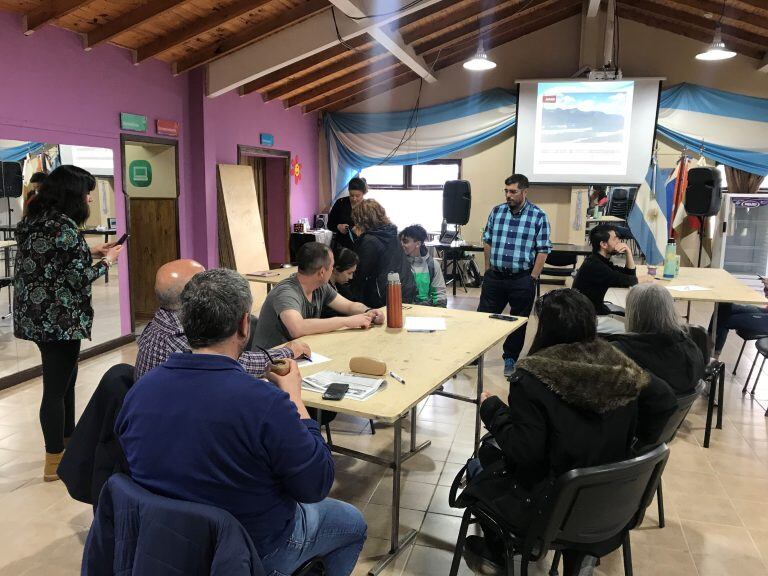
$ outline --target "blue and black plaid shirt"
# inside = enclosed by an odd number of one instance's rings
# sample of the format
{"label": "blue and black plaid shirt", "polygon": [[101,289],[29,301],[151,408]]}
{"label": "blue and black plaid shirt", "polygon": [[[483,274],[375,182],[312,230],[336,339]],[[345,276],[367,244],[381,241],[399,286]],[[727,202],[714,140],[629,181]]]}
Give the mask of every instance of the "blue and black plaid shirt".
{"label": "blue and black plaid shirt", "polygon": [[514,273],[533,269],[537,254],[551,252],[550,225],[546,214],[539,208],[526,200],[525,204],[519,214],[513,214],[511,210],[506,203],[498,205],[491,211],[483,237],[483,241],[490,246],[490,265],[495,268],[508,270]]}

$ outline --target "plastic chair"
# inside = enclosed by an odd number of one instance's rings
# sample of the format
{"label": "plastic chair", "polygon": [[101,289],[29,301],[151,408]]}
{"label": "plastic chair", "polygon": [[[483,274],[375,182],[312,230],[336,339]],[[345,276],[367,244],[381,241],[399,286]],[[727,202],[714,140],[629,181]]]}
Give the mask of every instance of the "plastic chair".
{"label": "plastic chair", "polygon": [[495,531],[505,541],[507,576],[514,576],[514,553],[521,554],[521,575],[527,576],[529,562],[538,560],[546,555],[549,550],[557,550],[550,574],[556,574],[562,550],[577,549],[593,556],[599,557],[623,546],[625,575],[632,576],[631,553],[629,531],[641,523],[646,509],[652,500],[669,454],[667,444],[662,444],[653,450],[633,459],[605,465],[572,470],[560,476],[556,481],[546,507],[542,508],[524,534],[514,534],[504,518],[480,504],[470,504],[463,516],[449,576],[457,576],[469,524],[479,520]]}
{"label": "plastic chair", "polygon": [[[695,390],[690,394],[677,397],[678,406],[677,411],[670,417],[660,435],[659,436],[659,442],[669,444],[675,437],[678,431],[682,425],[696,399],[700,396],[706,385],[704,381],[700,381]],[[657,498],[658,516],[658,524],[661,529],[665,526],[665,522],[662,487],[662,481],[660,477],[656,494]],[[648,448],[639,448],[636,452],[641,453],[645,452]]]}
{"label": "plastic chair", "polygon": [[[764,356],[752,387],[750,391],[750,395],[754,396],[756,388],[762,372],[765,363],[768,356],[768,337],[763,337],[758,339],[755,344],[758,354]],[[751,376],[752,370],[750,372],[741,393],[745,393]],[[757,361],[757,354],[753,363],[753,368]],[[765,414],[768,416],[768,409]]]}
{"label": "plastic chair", "polygon": [[[576,269],[577,255],[566,253],[552,252],[547,255],[545,266],[542,270],[541,275],[536,283],[537,297],[540,297],[540,284],[565,285],[565,279],[573,274]],[[542,276],[556,277],[556,279],[548,278],[543,280]]]}
{"label": "plastic chair", "polygon": [[[733,369],[732,374],[736,374],[738,366],[742,357],[747,341],[756,340],[766,337],[768,337],[768,334],[755,334],[738,329],[736,333],[743,341],[738,357]],[[751,366],[747,381],[748,381],[757,362],[757,356],[756,356]],[[743,391],[747,388],[745,383],[745,387]]]}

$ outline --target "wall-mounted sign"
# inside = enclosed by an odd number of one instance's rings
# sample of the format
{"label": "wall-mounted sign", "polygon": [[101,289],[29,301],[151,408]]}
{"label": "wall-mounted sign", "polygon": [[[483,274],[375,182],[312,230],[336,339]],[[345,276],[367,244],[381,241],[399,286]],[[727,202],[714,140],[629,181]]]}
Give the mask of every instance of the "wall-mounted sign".
{"label": "wall-mounted sign", "polygon": [[274,145],[274,137],[272,134],[266,133],[260,133],[260,144],[263,146],[270,146],[270,147]]}
{"label": "wall-mounted sign", "polygon": [[135,187],[142,188],[149,187],[152,182],[152,168],[150,163],[145,160],[134,160],[129,163],[128,170],[130,183]]}
{"label": "wall-mounted sign", "polygon": [[147,116],[128,113],[120,113],[120,121],[121,129],[139,132],[146,132],[147,128]]}
{"label": "wall-mounted sign", "polygon": [[157,134],[162,135],[168,136],[177,137],[179,133],[179,126],[177,121],[168,120],[162,119],[156,119],[156,130]]}

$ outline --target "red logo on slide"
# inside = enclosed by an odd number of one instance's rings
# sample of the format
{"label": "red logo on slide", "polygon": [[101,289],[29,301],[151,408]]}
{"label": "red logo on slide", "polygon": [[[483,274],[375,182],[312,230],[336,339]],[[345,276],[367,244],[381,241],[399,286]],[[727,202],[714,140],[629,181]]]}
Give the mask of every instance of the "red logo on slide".
{"label": "red logo on slide", "polygon": [[556,103],[557,99],[557,95],[544,95],[542,99],[544,103]]}

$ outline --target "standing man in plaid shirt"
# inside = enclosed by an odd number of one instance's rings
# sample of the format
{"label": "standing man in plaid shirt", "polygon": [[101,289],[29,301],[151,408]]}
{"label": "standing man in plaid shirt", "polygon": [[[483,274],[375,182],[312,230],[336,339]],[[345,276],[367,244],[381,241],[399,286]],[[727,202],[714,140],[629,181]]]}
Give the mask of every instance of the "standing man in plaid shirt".
{"label": "standing man in plaid shirt", "polygon": [[[483,237],[484,244],[485,270],[478,312],[502,313],[509,303],[511,315],[529,317],[535,297],[535,285],[544,265],[547,255],[551,251],[550,226],[547,216],[542,210],[527,200],[528,178],[521,174],[514,174],[505,180],[506,203],[498,205],[491,211]],[[507,337],[503,345],[504,375],[510,377],[524,343],[525,333],[521,329]]]}
{"label": "standing man in plaid shirt", "polygon": [[[179,311],[181,307],[180,295],[187,283],[195,274],[205,271],[204,267],[194,260],[182,259],[167,263],[160,267],[156,274],[155,293],[160,305],[152,320],[138,338],[138,352],[135,365],[134,380],[138,381],[144,374],[163,363],[175,352],[187,352],[191,349],[179,317]],[[267,370],[269,359],[264,352],[245,351],[239,358],[239,362],[249,374],[262,378]],[[310,348],[302,342],[297,340],[288,343],[282,347],[271,350],[269,355],[275,360],[284,358],[297,359],[302,356],[309,356]]]}

